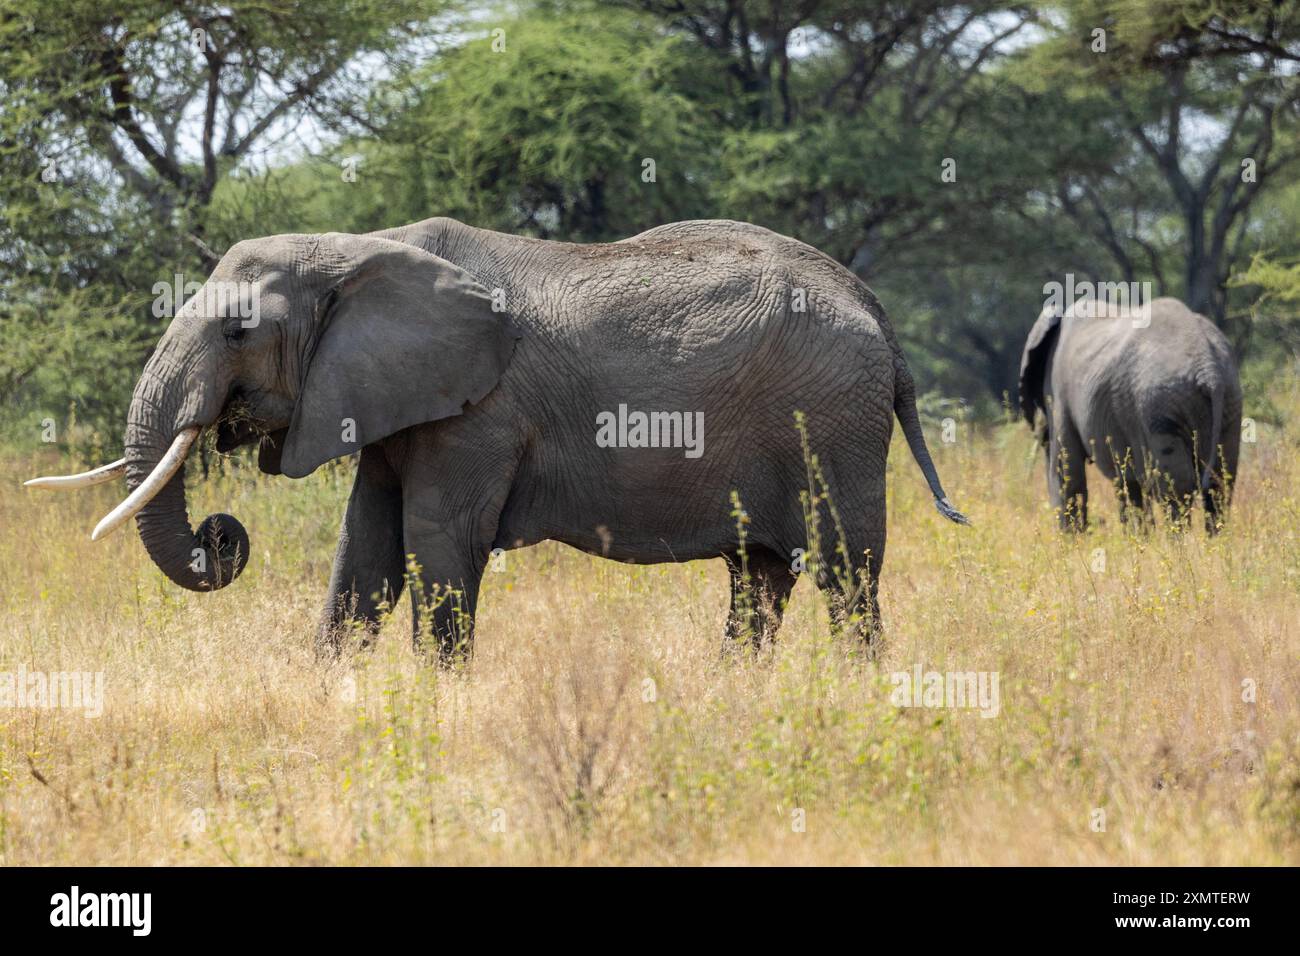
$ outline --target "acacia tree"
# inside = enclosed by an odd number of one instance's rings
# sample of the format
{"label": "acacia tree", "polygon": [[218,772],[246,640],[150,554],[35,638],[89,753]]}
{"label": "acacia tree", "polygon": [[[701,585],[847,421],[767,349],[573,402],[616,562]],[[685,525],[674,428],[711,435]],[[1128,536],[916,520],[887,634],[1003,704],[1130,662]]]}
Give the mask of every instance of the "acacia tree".
{"label": "acacia tree", "polygon": [[[1129,143],[1128,155],[1107,170],[1059,178],[1054,194],[1058,210],[1096,237],[1127,282],[1149,274],[1163,291],[1181,295],[1190,307],[1228,326],[1229,278],[1250,256],[1252,209],[1269,188],[1300,167],[1300,4],[1286,0],[1263,3],[1231,0],[1081,0],[1070,5],[1060,34],[1036,52],[1036,63],[1056,65],[1059,79],[1074,88],[1077,101],[1098,100],[1109,105],[1110,115],[1099,124],[1098,135]],[[1177,230],[1171,243],[1167,226],[1172,218]]]}
{"label": "acacia tree", "polygon": [[418,219],[436,213],[464,218],[480,226],[574,241],[611,241],[666,221],[710,214],[711,148],[717,141],[686,93],[698,64],[684,44],[665,35],[652,20],[626,9],[573,11],[553,9],[475,21],[462,41],[384,90],[386,107],[377,140],[358,144],[370,182],[385,182],[388,188],[368,190],[360,220],[376,228],[398,218]]}
{"label": "acacia tree", "polygon": [[[866,277],[875,273],[883,262],[951,227],[942,213],[1005,199],[1006,180],[991,174],[1005,165],[995,142],[967,135],[979,121],[974,108],[991,93],[985,77],[1036,21],[1030,5],[1003,2],[928,0],[900,3],[889,0],[628,0],[660,17],[673,30],[694,39],[720,67],[707,94],[711,113],[728,131],[721,203],[819,245]],[[942,188],[941,163],[948,158],[967,170],[961,189],[986,188],[980,196]]]}
{"label": "acacia tree", "polygon": [[[0,343],[0,396],[7,399],[39,380],[43,365],[57,370],[59,405],[75,399],[113,419],[157,324],[144,306],[153,281],[175,272],[201,268],[218,256],[206,241],[209,204],[223,176],[295,133],[306,115],[330,128],[363,128],[367,119],[367,81],[386,60],[399,60],[415,25],[439,9],[427,0],[318,0],[198,2],[194,0],[66,0],[54,17],[41,0],[11,0],[0,13],[0,157],[9,173],[0,182]],[[87,380],[89,370],[103,368],[106,362],[130,370],[111,382]]]}
{"label": "acacia tree", "polygon": [[47,16],[39,2],[20,3],[0,16],[0,77],[9,105],[1,132],[8,150],[27,150],[55,163],[62,179],[108,167],[126,190],[145,198],[163,219],[188,208],[197,229],[220,178],[255,150],[293,133],[305,114],[332,126],[366,125],[367,78],[377,71],[376,57],[396,57],[415,26],[437,9],[424,0],[317,0],[267,4],[253,0],[211,3],[188,0],[135,0],[107,5],[91,0],[70,0],[56,18]]}

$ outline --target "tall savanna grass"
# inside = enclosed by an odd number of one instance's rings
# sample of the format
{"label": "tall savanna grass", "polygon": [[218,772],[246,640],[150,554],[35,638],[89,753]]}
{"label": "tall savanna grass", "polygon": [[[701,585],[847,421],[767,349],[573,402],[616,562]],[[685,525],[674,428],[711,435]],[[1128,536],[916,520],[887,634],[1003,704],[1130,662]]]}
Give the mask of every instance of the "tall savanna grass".
{"label": "tall savanna grass", "polygon": [[[413,653],[405,598],[373,647],[326,667],[313,657],[312,637],[352,472],[346,461],[298,482],[268,478],[239,463],[218,464],[205,481],[191,468],[191,515],[229,510],[249,527],[253,554],[243,578],[216,595],[182,593],[152,567],[132,529],[92,545],[87,533],[122,493],[115,485],[59,495],[20,488],[22,478],[81,465],[52,455],[7,454],[0,463],[0,670],[104,672],[104,715],[61,709],[0,707],[0,863],[15,864],[682,863],[1271,864],[1300,862],[1300,393],[1273,396],[1289,425],[1258,423],[1256,443],[1244,446],[1236,504],[1221,535],[1124,529],[1111,493],[1092,472],[1094,528],[1063,537],[1046,502],[1041,456],[1024,426],[958,430],[956,444],[932,443],[950,497],[976,524],[963,529],[941,519],[900,439],[890,460],[890,536],[881,593],[885,635],[875,660],[835,632],[810,581],[800,581],[776,647],[758,656],[721,653],[727,578],[722,562],[628,567],[548,544],[513,553],[485,577],[473,663],[456,673],[433,668]],[[922,669],[998,673],[1001,705],[995,718],[968,709],[895,707],[891,673]]]}

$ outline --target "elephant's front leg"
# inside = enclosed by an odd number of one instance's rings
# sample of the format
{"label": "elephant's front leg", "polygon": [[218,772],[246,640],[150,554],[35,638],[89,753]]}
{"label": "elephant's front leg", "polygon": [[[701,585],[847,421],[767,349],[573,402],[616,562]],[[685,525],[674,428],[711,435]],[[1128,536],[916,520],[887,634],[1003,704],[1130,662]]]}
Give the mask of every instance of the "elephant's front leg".
{"label": "elephant's front leg", "polygon": [[344,634],[352,624],[362,624],[365,643],[377,631],[382,610],[394,606],[402,592],[405,570],[403,545],[402,490],[397,474],[390,465],[381,447],[372,444],[362,449],[356,477],[341,530],[327,599],[318,634],[318,648],[327,653],[338,654]]}
{"label": "elephant's front leg", "polygon": [[410,482],[404,502],[404,529],[409,591],[412,608],[413,640],[418,651],[427,651],[436,646],[440,663],[449,665],[467,657],[472,647],[473,623],[481,581],[491,552],[502,507],[508,488],[486,489],[465,481],[440,477]]}

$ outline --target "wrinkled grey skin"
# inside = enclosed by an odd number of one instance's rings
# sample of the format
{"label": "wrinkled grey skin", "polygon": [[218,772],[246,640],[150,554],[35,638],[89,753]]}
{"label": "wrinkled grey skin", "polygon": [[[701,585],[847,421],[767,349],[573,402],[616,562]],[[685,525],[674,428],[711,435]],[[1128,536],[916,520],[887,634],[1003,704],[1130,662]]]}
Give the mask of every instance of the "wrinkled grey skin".
{"label": "wrinkled grey skin", "polygon": [[1221,509],[1229,502],[1238,462],[1242,395],[1236,367],[1227,340],[1213,324],[1172,297],[1152,301],[1148,314],[1097,304],[1094,317],[1079,317],[1072,308],[1063,319],[1046,309],[1031,330],[1021,359],[1020,402],[1025,419],[1034,426],[1036,413],[1043,412],[1049,497],[1065,529],[1081,529],[1087,523],[1087,489],[1084,461],[1092,462],[1117,486],[1125,519],[1133,508],[1146,524],[1156,503],[1163,504],[1181,525],[1196,498],[1202,498],[1209,532],[1217,530]]}
{"label": "wrinkled grey skin", "polygon": [[[885,466],[895,412],[942,512],[954,521],[922,436],[908,367],[878,301],[852,273],[803,243],[742,223],[718,221],[673,223],[611,245],[580,245],[520,238],[473,228],[447,218],[366,235],[292,235],[240,242],[222,259],[209,279],[261,281],[261,322],[241,334],[237,319],[178,316],[162,339],[137,386],[127,428],[128,483],[138,485],[180,428],[217,425],[221,451],[261,439],[261,469],[300,478],[331,458],[361,452],[319,633],[324,647],[335,647],[350,623],[373,629],[383,601],[396,601],[413,554],[425,600],[413,602],[417,638],[424,614],[445,655],[467,643],[481,578],[493,548],[511,549],[550,539],[621,561],[643,563],[725,557],[732,567],[733,606],[728,633],[739,634],[737,603],[744,595],[730,491],[738,491],[748,515],[747,570],[765,608],[758,638],[772,634],[794,582],[793,553],[808,541],[799,496],[809,483],[793,413],[801,409],[845,532],[849,563],[836,554],[832,517],[822,506],[823,588],[840,591],[834,568],[863,583],[842,598],[846,610],[874,610],[885,540]],[[221,588],[239,572],[233,552],[249,548],[242,527],[228,515],[213,516],[194,535],[186,517],[182,471],[137,520],[152,559],[173,581],[191,589]],[[595,442],[597,414],[624,404],[643,411],[703,411],[704,454],[692,460],[679,448],[601,448]],[[196,546],[212,557],[204,575],[190,569]],[[806,290],[806,311],[791,309],[795,288]],[[460,594],[422,608],[441,587]],[[355,421],[355,441],[343,440],[344,418]],[[253,424],[233,422],[238,407]],[[494,290],[505,310],[492,309]]]}

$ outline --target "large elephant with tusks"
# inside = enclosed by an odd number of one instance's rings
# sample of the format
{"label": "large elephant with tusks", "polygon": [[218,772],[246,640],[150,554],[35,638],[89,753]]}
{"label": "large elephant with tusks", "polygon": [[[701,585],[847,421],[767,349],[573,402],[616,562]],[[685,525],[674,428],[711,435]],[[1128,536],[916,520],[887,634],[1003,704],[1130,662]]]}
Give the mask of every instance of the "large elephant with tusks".
{"label": "large elephant with tusks", "polygon": [[881,304],[858,278],[816,249],[756,226],[730,221],[676,222],[612,244],[581,245],[504,235],[441,218],[371,234],[284,235],[238,243],[221,259],[207,283],[254,283],[260,305],[256,324],[224,313],[197,294],[175,318],[143,371],[128,412],[124,462],[62,483],[83,484],[125,473],[130,495],[95,531],[100,538],[133,516],[150,557],[177,585],[196,590],[221,588],[238,576],[248,553],[247,533],[231,515],[211,515],[193,530],[187,516],[182,465],[201,431],[215,427],[219,451],[257,443],[262,471],[300,478],[339,456],[360,453],[320,628],[321,645],[334,648],[350,623],[372,628],[410,579],[418,585],[413,628],[431,630],[446,658],[465,646],[490,553],[550,539],[617,560],[642,563],[724,558],[732,576],[731,635],[754,594],[766,610],[753,635],[773,634],[810,534],[799,493],[808,488],[810,470],[795,420],[805,413],[807,446],[818,461],[816,584],[832,592],[843,612],[873,631],[886,532],[885,467],[895,415],[942,515],[965,522],[946,497],[922,434],[912,376]]}

